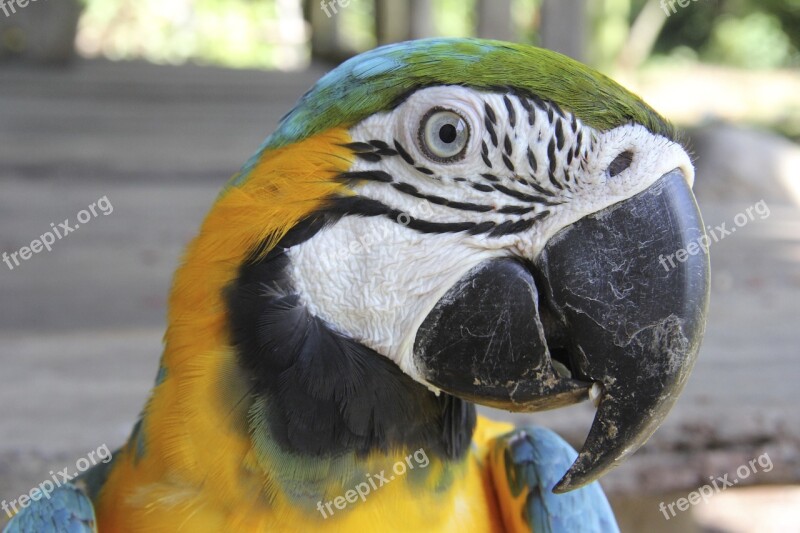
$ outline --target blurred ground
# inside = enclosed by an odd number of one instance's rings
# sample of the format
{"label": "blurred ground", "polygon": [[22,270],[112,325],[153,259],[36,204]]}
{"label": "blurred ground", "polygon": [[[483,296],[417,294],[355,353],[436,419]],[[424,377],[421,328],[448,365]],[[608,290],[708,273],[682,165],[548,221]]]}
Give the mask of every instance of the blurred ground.
{"label": "blurred ground", "polygon": [[[9,66],[0,72],[0,252],[11,253],[105,195],[114,211],[96,218],[15,269],[0,264],[0,499],[12,499],[49,477],[47,471],[70,466],[103,443],[113,449],[124,441],[155,377],[169,283],[183,246],[192,236],[225,179],[234,173],[302,92],[324,72],[319,68],[296,74],[235,71],[187,66],[179,68],[83,61],[71,70],[40,70]],[[694,132],[700,172],[697,189],[707,225],[732,224],[736,215],[764,198],[770,211],[712,247],[713,284],[711,318],[701,358],[684,396],[660,431],[636,456],[605,478],[625,531],[800,531],[796,491],[746,493],[731,489],[667,521],[658,509],[659,501],[669,503],[767,452],[775,468],[752,475],[741,484],[778,485],[800,483],[800,414],[796,408],[796,381],[800,376],[800,211],[795,190],[800,172],[796,146],[770,134],[710,125]],[[588,429],[593,411],[585,405],[525,419],[553,427],[578,445]],[[747,508],[749,522],[729,523],[733,508]],[[787,502],[774,520],[775,497]],[[684,93],[692,94],[689,78]]]}

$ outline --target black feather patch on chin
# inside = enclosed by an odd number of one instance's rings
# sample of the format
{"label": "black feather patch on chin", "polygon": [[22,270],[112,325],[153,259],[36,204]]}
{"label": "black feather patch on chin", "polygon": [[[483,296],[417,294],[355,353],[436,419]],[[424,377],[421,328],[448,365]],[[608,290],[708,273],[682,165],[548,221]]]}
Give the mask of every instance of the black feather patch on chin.
{"label": "black feather patch on chin", "polygon": [[287,272],[289,261],[285,249],[310,237],[324,226],[318,220],[300,225],[263,259],[254,259],[241,266],[238,277],[228,288],[226,294],[231,338],[240,364],[251,377],[255,394],[265,398],[269,405],[266,425],[272,438],[284,449],[313,456],[329,456],[351,452],[364,455],[374,451],[386,452],[403,449],[423,449],[429,454],[451,460],[461,459],[469,448],[476,422],[474,405],[444,393],[437,396],[402,372],[394,362],[332,329],[326,322],[310,313],[294,290]]}

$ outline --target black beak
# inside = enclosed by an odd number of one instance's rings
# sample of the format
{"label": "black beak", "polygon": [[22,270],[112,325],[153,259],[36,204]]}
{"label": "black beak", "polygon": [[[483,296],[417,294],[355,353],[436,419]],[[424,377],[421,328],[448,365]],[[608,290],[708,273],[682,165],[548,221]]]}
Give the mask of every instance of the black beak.
{"label": "black beak", "polygon": [[420,326],[414,346],[415,360],[423,376],[435,387],[467,400],[513,411],[534,411],[564,406],[586,399],[592,389],[599,392],[599,407],[589,434],[576,461],[553,491],[565,492],[593,482],[640,447],[659,426],[682,390],[696,358],[704,331],[709,289],[709,268],[704,227],[695,199],[680,170],[667,174],[639,195],[582,219],[553,236],[533,266],[511,259],[493,260],[478,266],[447,292]]}

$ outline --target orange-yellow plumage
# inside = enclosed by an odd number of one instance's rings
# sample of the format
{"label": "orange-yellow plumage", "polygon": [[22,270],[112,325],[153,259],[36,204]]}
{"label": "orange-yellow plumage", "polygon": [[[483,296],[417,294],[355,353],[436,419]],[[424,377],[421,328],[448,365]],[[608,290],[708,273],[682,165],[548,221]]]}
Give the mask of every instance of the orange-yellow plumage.
{"label": "orange-yellow plumage", "polygon": [[[155,388],[146,408],[143,424],[148,438],[146,455],[137,462],[130,448],[117,460],[115,468],[104,489],[98,513],[102,531],[121,531],[142,509],[132,514],[124,502],[138,492],[159,494],[159,488],[148,488],[149,484],[168,477],[196,490],[185,493],[189,502],[179,504],[197,514],[197,507],[228,507],[242,505],[241,493],[255,495],[262,484],[253,459],[249,457],[250,443],[246,428],[245,384],[238,376],[234,356],[228,345],[223,294],[250,250],[263,241],[273,245],[298,221],[319,207],[330,195],[348,192],[332,178],[349,167],[352,161],[350,152],[340,146],[350,140],[345,129],[334,129],[297,144],[265,153],[253,169],[249,179],[237,185],[230,186],[220,197],[204,222],[199,234],[189,247],[176,274],[169,302],[169,321],[162,364],[167,378]],[[168,486],[163,497],[153,499],[149,505],[155,524],[157,501],[181,501],[181,496]]]}
{"label": "orange-yellow plumage", "polygon": [[[265,254],[296,222],[322,206],[328,196],[350,194],[334,178],[352,165],[352,153],[341,146],[349,141],[346,130],[335,129],[294,145],[265,153],[254,167],[248,179],[225,190],[204,222],[200,233],[190,246],[176,275],[169,303],[169,321],[162,364],[165,377],[155,388],[145,410],[141,429],[147,437],[146,452],[139,457],[131,443],[117,455],[115,466],[102,491],[96,510],[101,532],[146,531],[352,531],[375,530],[379,514],[384,529],[416,531],[424,527],[439,531],[463,531],[463,527],[446,527],[455,511],[462,515],[464,524],[472,524],[482,531],[498,531],[494,497],[485,463],[489,439],[509,430],[510,426],[481,419],[474,439],[475,447],[450,490],[438,495],[434,486],[427,489],[440,501],[428,500],[420,506],[420,494],[401,479],[370,496],[369,503],[325,520],[291,507],[270,481],[270,476],[259,464],[247,429],[248,387],[229,345],[223,293],[249,252],[260,243],[270,243],[260,250]],[[387,459],[377,456],[364,462],[376,467]],[[443,468],[435,460],[430,468]]]}

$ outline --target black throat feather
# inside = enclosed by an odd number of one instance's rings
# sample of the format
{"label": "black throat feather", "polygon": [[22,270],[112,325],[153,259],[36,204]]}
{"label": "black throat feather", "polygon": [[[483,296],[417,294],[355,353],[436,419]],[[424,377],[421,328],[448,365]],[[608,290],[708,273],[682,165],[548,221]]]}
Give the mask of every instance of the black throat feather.
{"label": "black throat feather", "polygon": [[329,457],[353,452],[361,456],[371,453],[423,448],[428,454],[447,460],[460,460],[469,449],[476,422],[475,405],[444,393],[436,395],[409,377],[391,360],[334,330],[326,322],[310,313],[293,287],[288,272],[289,258],[285,251],[311,237],[331,221],[330,212],[311,217],[294,228],[263,259],[256,253],[241,267],[237,278],[227,289],[226,297],[231,338],[239,363],[251,378],[254,394],[270,402],[269,419],[265,421],[273,439],[285,450],[313,457]]}

